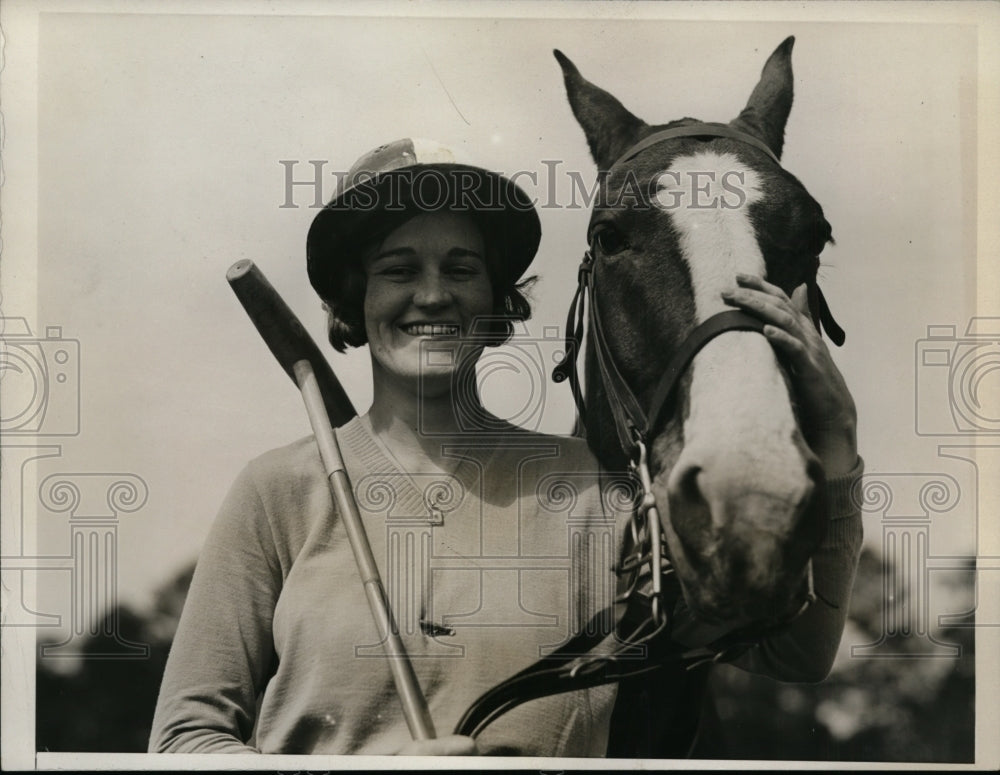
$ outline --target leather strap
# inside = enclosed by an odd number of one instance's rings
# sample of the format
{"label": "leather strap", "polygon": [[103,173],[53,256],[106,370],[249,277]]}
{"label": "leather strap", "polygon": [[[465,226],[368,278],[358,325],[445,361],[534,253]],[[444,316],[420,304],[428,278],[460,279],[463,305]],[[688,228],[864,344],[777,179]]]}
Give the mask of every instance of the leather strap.
{"label": "leather strap", "polygon": [[631,461],[635,458],[636,448],[636,434],[643,434],[646,429],[646,415],[636,397],[618,368],[608,345],[595,296],[593,282],[588,290],[589,331],[595,342],[595,349],[603,383],[608,396],[608,401],[615,423],[621,447]]}
{"label": "leather strap", "polygon": [[649,438],[658,430],[672,404],[673,393],[679,379],[697,353],[714,338],[729,331],[748,331],[762,333],[765,324],[761,320],[739,310],[733,310],[715,314],[700,324],[691,332],[671,358],[664,370],[650,404],[649,417],[643,431],[644,437]]}
{"label": "leather strap", "polygon": [[[669,627],[636,637],[650,620],[636,613],[636,606],[628,606],[614,636],[619,647],[607,654],[590,655],[593,649],[611,636],[603,633],[602,622],[608,621],[609,609],[602,610],[592,618],[579,634],[551,653],[484,693],[473,702],[456,725],[454,734],[475,737],[494,720],[520,704],[549,695],[589,688],[653,672],[670,664],[690,671],[712,662],[728,662],[737,658],[761,640],[786,626],[787,621],[763,625],[752,625],[723,635],[705,646],[690,648],[681,645],[670,637]],[[622,627],[637,624],[636,632],[627,635],[622,633]],[[675,594],[680,595],[679,585],[675,585]]]}
{"label": "leather strap", "polygon": [[778,157],[768,145],[758,138],[748,133],[733,128],[725,124],[700,122],[658,131],[640,141],[625,151],[611,166],[611,169],[633,158],[641,152],[654,145],[664,141],[681,137],[722,137],[737,140],[757,148],[770,157],[775,163],[781,165]]}
{"label": "leather strap", "polygon": [[825,332],[832,342],[838,347],[843,345],[846,339],[846,334],[833,317],[824,295],[816,282],[812,281],[808,286],[809,296],[809,305],[816,328]]}
{"label": "leather strap", "polygon": [[564,352],[560,361],[553,370],[552,377],[557,384],[569,380],[578,415],[582,424],[586,414],[585,404],[576,365],[584,333],[584,303],[590,281],[593,263],[591,251],[587,250],[578,270],[578,285],[569,309],[565,329]]}

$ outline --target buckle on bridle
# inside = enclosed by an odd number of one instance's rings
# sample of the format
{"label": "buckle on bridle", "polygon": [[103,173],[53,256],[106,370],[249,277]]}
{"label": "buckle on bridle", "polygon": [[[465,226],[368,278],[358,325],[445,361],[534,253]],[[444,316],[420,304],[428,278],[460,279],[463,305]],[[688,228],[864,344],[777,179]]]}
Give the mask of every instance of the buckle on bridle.
{"label": "buckle on bridle", "polygon": [[585,253],[578,269],[578,285],[568,312],[565,333],[565,349],[558,363],[553,370],[551,379],[558,384],[570,379],[574,398],[581,421],[585,413],[583,398],[576,372],[576,363],[584,334],[583,306],[593,267],[593,255],[589,248]]}
{"label": "buckle on bridle", "polygon": [[631,420],[626,420],[626,425],[627,431],[632,443],[632,449],[627,451],[630,470],[637,471],[640,466],[648,466],[648,461],[647,448],[645,442],[645,436],[634,424]]}
{"label": "buckle on bridle", "polygon": [[634,445],[629,464],[631,470],[638,478],[642,488],[642,498],[636,508],[635,520],[644,523],[650,551],[640,553],[644,560],[647,556],[650,567],[650,581],[652,589],[649,595],[651,603],[651,616],[654,626],[662,627],[667,621],[664,605],[665,599],[663,588],[664,561],[661,524],[648,466],[648,450],[642,433],[630,423],[628,429]]}

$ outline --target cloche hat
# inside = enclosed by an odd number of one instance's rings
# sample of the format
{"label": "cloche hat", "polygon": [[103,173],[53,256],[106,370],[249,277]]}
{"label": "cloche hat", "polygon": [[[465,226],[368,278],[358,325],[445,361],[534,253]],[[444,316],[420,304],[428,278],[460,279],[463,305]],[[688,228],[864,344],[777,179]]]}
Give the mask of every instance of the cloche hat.
{"label": "cloche hat", "polygon": [[540,221],[532,201],[523,190],[507,177],[476,166],[458,163],[451,151],[438,143],[408,138],[380,146],[362,156],[349,171],[342,188],[314,219],[307,236],[307,269],[310,282],[321,298],[329,301],[336,298],[346,265],[360,261],[362,250],[420,212],[447,210],[469,213],[478,223],[497,263],[494,269],[501,281],[515,283],[532,261],[539,245],[541,233]]}

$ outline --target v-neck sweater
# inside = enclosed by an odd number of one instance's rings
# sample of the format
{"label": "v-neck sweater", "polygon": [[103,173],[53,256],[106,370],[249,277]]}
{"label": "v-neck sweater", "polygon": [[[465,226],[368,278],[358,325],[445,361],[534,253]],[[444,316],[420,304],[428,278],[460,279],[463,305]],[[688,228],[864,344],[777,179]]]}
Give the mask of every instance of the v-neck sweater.
{"label": "v-neck sweater", "polygon": [[[443,453],[458,460],[452,474],[410,475],[401,467],[358,417],[336,431],[361,515],[402,637],[439,734],[449,734],[462,713],[478,696],[564,642],[598,611],[611,604],[615,589],[614,562],[618,559],[630,512],[627,476],[603,472],[584,441],[516,429],[444,445]],[[310,436],[252,460],[232,485],[203,548],[167,663],[150,740],[150,751],[393,754],[411,740],[343,526],[331,497],[314,441]],[[860,514],[847,495],[861,464],[851,476],[828,484],[831,526],[814,562],[817,589],[838,607],[814,606],[807,627],[795,627],[755,649],[742,660],[744,667],[794,681],[828,668],[840,638],[861,539]],[[605,754],[616,687],[612,685],[548,696],[525,704],[496,719],[476,740],[482,753],[542,756],[600,756]],[[702,637],[692,622],[685,637],[694,643]]]}

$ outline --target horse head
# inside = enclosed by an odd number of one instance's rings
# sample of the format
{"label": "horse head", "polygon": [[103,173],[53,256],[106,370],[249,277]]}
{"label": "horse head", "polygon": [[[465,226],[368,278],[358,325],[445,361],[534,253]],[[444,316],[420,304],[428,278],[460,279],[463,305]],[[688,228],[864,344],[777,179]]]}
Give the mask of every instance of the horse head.
{"label": "horse head", "polygon": [[[583,130],[600,173],[588,234],[594,295],[609,353],[636,400],[648,412],[667,364],[697,325],[728,308],[720,294],[735,285],[737,272],[761,276],[789,293],[801,283],[815,283],[819,255],[832,233],[821,208],[799,181],[778,163],[793,93],[790,37],[773,52],[743,111],[729,124],[704,125],[691,118],[651,126],[630,113],[615,97],[584,79],[576,67],[557,50],[571,107]],[[822,468],[804,440],[787,374],[769,342],[758,331],[727,331],[703,345],[678,378],[671,401],[648,438],[649,470],[670,557],[690,608],[706,620],[773,621],[788,617],[800,608],[807,594],[808,562],[822,536]],[[592,331],[586,353],[587,438],[603,464],[617,469],[625,463],[607,388],[600,376]],[[719,128],[702,136],[697,127]]]}

